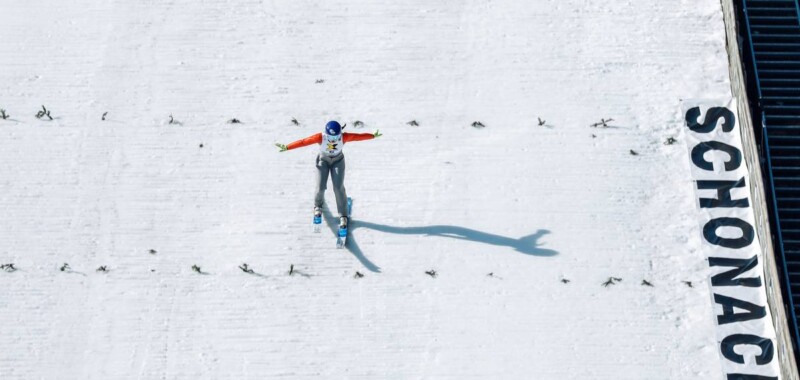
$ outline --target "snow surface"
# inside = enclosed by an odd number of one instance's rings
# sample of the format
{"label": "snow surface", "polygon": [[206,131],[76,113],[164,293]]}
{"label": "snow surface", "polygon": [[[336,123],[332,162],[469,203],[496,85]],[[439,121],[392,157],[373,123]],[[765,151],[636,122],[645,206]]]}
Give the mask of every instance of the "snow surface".
{"label": "snow surface", "polygon": [[[17,272],[0,272],[0,379],[158,379],[371,378],[416,379],[722,379],[705,263],[701,253],[687,153],[681,138],[679,99],[730,97],[722,15],[717,1],[596,0],[401,1],[136,1],[7,1],[0,11],[0,104],[12,117],[0,123],[0,263],[15,263]],[[348,250],[336,250],[331,213],[323,234],[311,234],[314,147],[279,154],[274,146],[317,133],[328,119],[364,123],[363,132],[381,129],[383,138],[347,145],[347,190],[356,201]],[[33,117],[42,104],[52,111],[53,122]],[[590,128],[602,118],[613,118],[609,128]],[[250,276],[236,267],[244,262],[256,271]],[[600,285],[613,276],[623,280],[606,288]],[[671,135],[679,144],[662,144]]]}

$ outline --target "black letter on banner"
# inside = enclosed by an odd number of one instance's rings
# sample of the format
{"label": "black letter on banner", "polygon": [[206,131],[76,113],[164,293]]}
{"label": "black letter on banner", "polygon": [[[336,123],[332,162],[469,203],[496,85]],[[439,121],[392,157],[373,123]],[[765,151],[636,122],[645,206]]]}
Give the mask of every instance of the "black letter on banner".
{"label": "black letter on banner", "polygon": [[778,377],[765,376],[745,374],[728,374],[727,376],[727,380],[778,380]]}
{"label": "black letter on banner", "polygon": [[758,365],[762,365],[770,363],[773,358],[773,345],[771,340],[754,335],[744,334],[733,334],[723,339],[721,343],[721,351],[724,357],[731,361],[741,364],[745,363],[743,356],[738,354],[734,351],[735,346],[740,345],[753,345],[761,348],[761,354],[755,358]]}
{"label": "black letter on banner", "polygon": [[707,152],[713,150],[717,150],[725,152],[730,155],[730,160],[724,162],[725,171],[731,171],[736,170],[740,166],[742,159],[741,151],[735,147],[718,141],[710,141],[706,142],[701,142],[692,149],[691,156],[693,163],[700,168],[709,171],[713,171],[713,163],[705,160],[704,155]]}
{"label": "black letter on banner", "polygon": [[[764,307],[753,304],[749,302],[726,296],[714,293],[714,301],[723,307],[723,314],[718,316],[718,324],[722,325],[735,322],[741,322],[756,319],[763,318],[767,315]],[[734,308],[733,307],[750,311],[747,313],[735,313]]]}
{"label": "black letter on banner", "polygon": [[698,189],[706,190],[709,189],[713,189],[717,190],[717,199],[711,198],[700,198],[700,208],[732,207],[743,208],[749,207],[749,202],[747,198],[742,199],[732,200],[730,192],[732,188],[741,188],[745,186],[745,179],[743,176],[740,180],[736,181],[710,180],[698,180],[697,183]]}
{"label": "black letter on banner", "polygon": [[748,278],[736,279],[736,277],[754,268],[758,263],[756,255],[749,259],[737,259],[714,257],[709,257],[709,266],[719,266],[736,267],[738,268],[712,276],[712,286],[733,286],[756,287],[760,287],[762,283],[760,276]]}
{"label": "black letter on banner", "polygon": [[[743,220],[736,218],[721,217],[719,218],[713,219],[706,223],[703,229],[703,234],[705,238],[709,243],[727,248],[731,248],[736,249],[745,247],[751,244],[754,238],[754,230],[752,226]],[[740,229],[743,235],[739,238],[724,238],[717,235],[716,230],[721,227],[735,227]]]}
{"label": "black letter on banner", "polygon": [[701,113],[699,107],[694,107],[686,111],[685,119],[688,127],[693,131],[699,133],[708,133],[712,131],[716,125],[718,119],[723,118],[724,122],[722,126],[723,131],[730,132],[735,125],[735,117],[734,113],[725,107],[712,107],[708,109],[704,122],[701,124],[697,122]]}

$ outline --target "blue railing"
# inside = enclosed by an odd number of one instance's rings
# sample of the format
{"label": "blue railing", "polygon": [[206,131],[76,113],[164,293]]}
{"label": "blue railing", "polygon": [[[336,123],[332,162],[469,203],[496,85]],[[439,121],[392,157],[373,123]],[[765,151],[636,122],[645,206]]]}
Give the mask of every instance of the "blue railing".
{"label": "blue railing", "polygon": [[[795,348],[800,345],[800,330],[798,326],[797,312],[794,300],[794,293],[791,288],[791,280],[787,257],[784,250],[783,235],[781,228],[780,218],[772,166],[772,161],[769,144],[769,138],[763,138],[763,144],[766,154],[765,159],[766,170],[763,171],[767,178],[767,184],[769,191],[769,198],[771,198],[771,207],[770,214],[772,221],[771,226],[774,237],[775,243],[773,247],[779,256],[779,263],[782,268],[784,286],[782,287],[787,297],[784,302],[788,304],[789,317],[791,318],[790,323],[793,327],[793,340]],[[761,112],[761,122],[762,130],[766,131],[767,127],[765,114]],[[763,133],[768,136],[768,131]]]}
{"label": "blue railing", "polygon": [[757,67],[756,57],[753,51],[753,41],[750,24],[750,18],[748,14],[747,0],[742,1],[746,4],[743,8],[744,16],[745,14],[744,20],[747,32],[747,36],[749,43],[750,49],[751,63],[753,66],[752,74],[754,78],[754,82],[757,90],[758,98],[759,100],[761,97],[761,88]]}
{"label": "blue railing", "polygon": [[[752,47],[754,46],[752,37],[752,33],[750,33],[750,19],[748,16],[748,9],[746,5],[747,0],[742,1],[746,4],[743,7],[744,17],[743,17],[746,30],[747,30],[746,36],[748,40],[750,49],[749,50],[751,59],[751,63],[753,70],[747,72],[747,74],[752,74],[754,80],[753,81],[756,89],[757,99],[761,99],[761,86],[758,74],[756,59],[755,55],[753,52]],[[760,136],[760,141],[764,141],[765,135],[764,128],[762,128],[758,131]],[[762,156],[764,153],[762,150]],[[762,143],[762,148],[764,145]],[[755,115],[755,111],[753,114]]]}
{"label": "blue railing", "polygon": [[738,32],[745,42],[742,47],[743,61],[754,126],[761,126],[758,140],[760,151],[765,159],[763,171],[767,192],[770,220],[776,257],[779,262],[783,289],[796,354],[800,345],[800,330],[797,317],[800,313],[797,307],[800,302],[800,0],[736,0],[738,24],[744,28]]}
{"label": "blue railing", "polygon": [[799,24],[798,24],[800,27],[800,0],[795,0],[795,7],[798,19]]}

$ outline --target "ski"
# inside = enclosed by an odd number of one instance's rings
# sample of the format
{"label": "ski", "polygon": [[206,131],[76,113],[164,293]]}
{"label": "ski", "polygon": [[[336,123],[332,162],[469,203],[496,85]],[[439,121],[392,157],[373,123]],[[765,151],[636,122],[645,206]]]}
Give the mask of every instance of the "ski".
{"label": "ski", "polygon": [[348,197],[347,199],[348,217],[347,225],[339,228],[338,233],[336,246],[338,250],[345,246],[348,233],[348,228],[351,221],[352,199]]}

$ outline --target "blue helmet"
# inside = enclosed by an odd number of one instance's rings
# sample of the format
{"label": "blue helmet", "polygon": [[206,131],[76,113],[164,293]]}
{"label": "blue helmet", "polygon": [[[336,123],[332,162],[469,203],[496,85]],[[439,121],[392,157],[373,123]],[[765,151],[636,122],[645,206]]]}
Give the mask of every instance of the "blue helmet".
{"label": "blue helmet", "polygon": [[325,133],[330,136],[337,136],[341,134],[342,128],[340,124],[336,121],[330,121],[326,124],[325,129]]}

